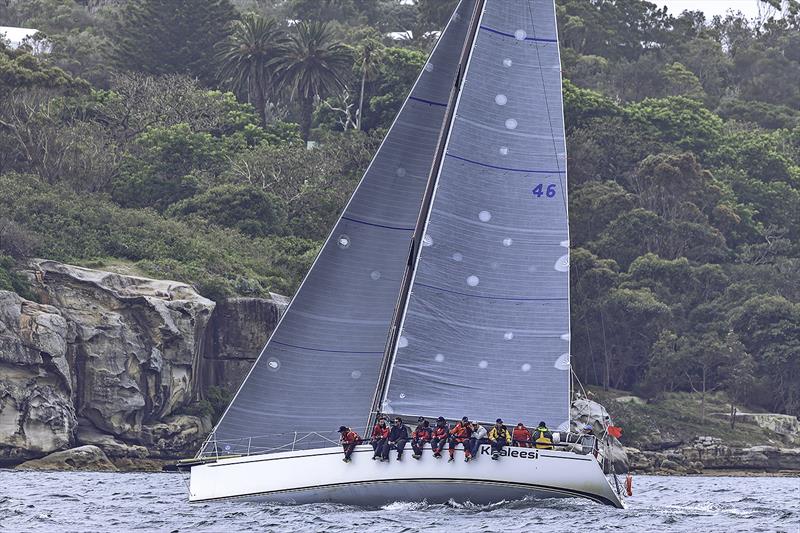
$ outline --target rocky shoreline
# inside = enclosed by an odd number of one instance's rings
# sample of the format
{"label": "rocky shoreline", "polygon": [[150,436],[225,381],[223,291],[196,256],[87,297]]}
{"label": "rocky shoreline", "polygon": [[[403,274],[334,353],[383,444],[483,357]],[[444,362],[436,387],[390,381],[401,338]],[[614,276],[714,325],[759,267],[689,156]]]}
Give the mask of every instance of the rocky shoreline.
{"label": "rocky shoreline", "polygon": [[[211,431],[213,410],[208,398],[217,390],[235,391],[289,303],[285,297],[228,299],[216,303],[205,298],[186,284],[110,273],[37,259],[27,272],[38,302],[29,301],[12,292],[0,291],[0,468],[123,471],[158,471],[180,458],[191,457]],[[631,448],[613,440],[612,456],[615,472],[690,475],[718,472],[763,473],[800,472],[800,421],[787,415],[741,414],[741,422],[776,437],[763,446],[733,446],[716,437],[699,437],[688,443],[656,432]],[[612,420],[602,405],[583,397],[573,403],[574,429],[590,423],[598,433]],[[610,400],[616,411],[627,405],[646,405],[641,398],[626,396]]]}
{"label": "rocky shoreline", "polygon": [[210,389],[222,385],[235,391],[284,310],[287,299],[276,295],[273,299],[235,298],[217,304],[199,295],[189,284],[116,274],[37,259],[27,271],[37,303],[10,292],[0,290],[0,467],[41,459],[52,453],[89,446],[99,448],[110,463],[126,469],[152,468],[161,462],[193,455],[212,428],[212,409],[206,397]]}

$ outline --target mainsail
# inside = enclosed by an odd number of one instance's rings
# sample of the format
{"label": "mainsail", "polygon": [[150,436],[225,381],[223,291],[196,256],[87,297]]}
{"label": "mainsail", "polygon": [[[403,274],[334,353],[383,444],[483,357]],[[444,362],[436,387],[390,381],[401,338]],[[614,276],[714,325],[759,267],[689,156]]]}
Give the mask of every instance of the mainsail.
{"label": "mainsail", "polygon": [[510,423],[543,421],[558,427],[569,421],[569,274],[566,164],[559,53],[553,0],[487,0],[450,127],[408,299],[382,408],[387,412],[459,419],[463,415],[488,423],[500,416]]}
{"label": "mainsail", "polygon": [[394,312],[423,195],[436,149],[475,0],[463,0],[446,28],[391,129],[286,312],[201,454],[275,451],[284,446],[303,448],[304,444],[319,445],[318,441],[293,442],[292,433],[333,432],[340,424],[361,427],[368,418],[385,349],[387,332]]}

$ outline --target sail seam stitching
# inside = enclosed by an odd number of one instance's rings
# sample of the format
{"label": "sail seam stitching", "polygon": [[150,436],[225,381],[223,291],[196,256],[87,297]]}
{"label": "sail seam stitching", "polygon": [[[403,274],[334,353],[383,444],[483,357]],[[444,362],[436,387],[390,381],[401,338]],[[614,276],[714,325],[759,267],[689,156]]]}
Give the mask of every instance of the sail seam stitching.
{"label": "sail seam stitching", "polygon": [[[508,37],[515,38],[516,40],[516,35],[504,32],[482,25],[480,28],[489,32]],[[557,43],[557,39],[551,39],[531,37],[526,37],[525,40],[527,41],[542,42],[553,43]]]}
{"label": "sail seam stitching", "polygon": [[495,169],[515,172],[544,174],[565,173],[565,171],[557,170],[547,170],[525,169],[521,169],[499,166],[481,162],[469,159],[449,153],[447,153],[446,156],[456,159],[481,166]]}
{"label": "sail seam stitching", "polygon": [[431,105],[442,107],[447,107],[447,104],[421,98],[412,96],[408,99]]}
{"label": "sail seam stitching", "polygon": [[411,228],[394,226],[385,225],[374,223],[364,221],[349,217],[343,216],[342,215],[341,219],[349,221],[366,225],[378,227],[387,229],[409,231],[414,231],[415,228]]}
{"label": "sail seam stitching", "polygon": [[418,282],[417,281],[416,286],[429,288],[445,292],[457,294],[469,297],[487,299],[488,299],[519,301],[563,301],[568,299],[566,298],[518,298],[494,296],[480,295],[471,294],[443,288]]}
{"label": "sail seam stitching", "polygon": [[319,349],[296,345],[295,345],[274,340],[272,342],[279,345],[295,348],[318,352],[335,353],[363,354],[381,354],[384,352],[362,351],[338,350]]}

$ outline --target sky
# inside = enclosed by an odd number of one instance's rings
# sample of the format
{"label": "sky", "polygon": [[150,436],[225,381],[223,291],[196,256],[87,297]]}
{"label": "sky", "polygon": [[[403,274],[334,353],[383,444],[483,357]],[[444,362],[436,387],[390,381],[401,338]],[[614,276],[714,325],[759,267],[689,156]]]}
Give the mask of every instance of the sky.
{"label": "sky", "polygon": [[666,5],[670,14],[674,15],[678,15],[685,10],[699,10],[703,11],[707,19],[711,19],[714,15],[724,15],[729,9],[735,11],[741,11],[749,20],[759,15],[759,0],[647,0],[661,7]]}

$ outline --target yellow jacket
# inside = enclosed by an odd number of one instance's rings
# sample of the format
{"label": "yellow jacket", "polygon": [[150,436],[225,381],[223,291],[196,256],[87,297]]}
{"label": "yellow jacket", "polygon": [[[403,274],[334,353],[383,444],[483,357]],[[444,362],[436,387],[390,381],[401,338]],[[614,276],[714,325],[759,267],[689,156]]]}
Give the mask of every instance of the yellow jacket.
{"label": "yellow jacket", "polygon": [[512,441],[509,431],[505,428],[498,430],[497,426],[493,426],[488,435],[488,439],[491,441],[495,441],[500,438],[505,438],[508,443]]}

